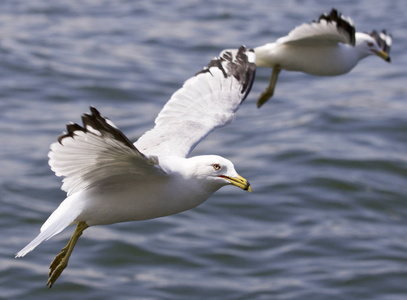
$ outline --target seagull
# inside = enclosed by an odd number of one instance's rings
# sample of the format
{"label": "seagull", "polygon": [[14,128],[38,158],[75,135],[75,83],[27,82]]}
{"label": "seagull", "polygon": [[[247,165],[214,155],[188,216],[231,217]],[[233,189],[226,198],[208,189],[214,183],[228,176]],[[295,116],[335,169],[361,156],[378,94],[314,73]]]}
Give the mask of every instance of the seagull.
{"label": "seagull", "polygon": [[231,161],[216,155],[206,155],[187,158],[196,145],[214,129],[225,125],[232,121],[238,108],[250,91],[255,75],[255,52],[243,46],[235,53],[225,52],[218,58],[214,58],[206,67],[184,83],[183,87],[174,93],[156,118],[154,128],[148,131],[133,144],[108,118],[103,117],[96,108],[91,107],[90,112],[82,116],[83,126],[73,123],[67,124],[67,132],[60,136],[58,141],[51,145],[49,155],[49,165],[56,175],[64,177],[61,189],[67,193],[67,197],[42,225],[39,235],[18,253],[15,257],[23,257],[44,241],[51,238],[73,223],[77,227],[68,243],[51,263],[47,285],[51,287],[66,267],[76,243],[84,230],[91,226],[151,219],[171,215],[194,208],[202,203],[221,187],[228,185],[233,185],[250,192],[251,187],[248,181],[237,173]]}
{"label": "seagull", "polygon": [[392,38],[385,30],[379,33],[374,30],[369,34],[361,32],[355,32],[354,22],[349,18],[346,18],[335,9],[332,9],[329,14],[322,14],[319,18],[317,22],[314,21],[309,24],[305,23],[295,28],[286,36],[277,39],[274,43],[270,43],[254,48],[256,56],[256,66],[261,67],[273,68],[268,87],[260,96],[257,102],[257,107],[260,107],[272,97],[278,76],[281,70],[298,71],[314,75],[325,76],[332,76],[344,74],[352,70],[361,59],[371,55],[376,55],[388,62],[391,61],[389,55]]}

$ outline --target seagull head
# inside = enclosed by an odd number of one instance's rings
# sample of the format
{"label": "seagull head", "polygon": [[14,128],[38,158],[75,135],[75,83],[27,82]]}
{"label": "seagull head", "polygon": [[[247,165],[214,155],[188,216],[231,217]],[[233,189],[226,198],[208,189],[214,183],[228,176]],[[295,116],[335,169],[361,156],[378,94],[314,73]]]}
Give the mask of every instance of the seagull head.
{"label": "seagull head", "polygon": [[251,193],[251,186],[247,179],[244,178],[237,173],[232,162],[220,156],[214,155],[204,155],[202,156],[196,156],[188,159],[194,167],[194,175],[204,182],[218,189],[226,185],[233,185],[238,187]]}
{"label": "seagull head", "polygon": [[360,56],[361,54],[361,58],[371,55],[376,55],[381,58],[388,62],[392,62],[389,55],[391,43],[392,42],[391,35],[387,35],[384,29],[380,34],[374,31],[370,34],[358,32],[356,34],[356,44],[355,46],[359,51]]}

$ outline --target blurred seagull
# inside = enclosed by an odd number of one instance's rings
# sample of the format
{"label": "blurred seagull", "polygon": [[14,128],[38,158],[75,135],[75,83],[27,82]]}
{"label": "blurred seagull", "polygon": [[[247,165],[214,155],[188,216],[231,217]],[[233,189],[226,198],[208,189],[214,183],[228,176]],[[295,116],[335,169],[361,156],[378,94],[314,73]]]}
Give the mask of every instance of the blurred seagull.
{"label": "blurred seagull", "polygon": [[150,219],[175,214],[195,207],[201,204],[217,190],[226,185],[234,185],[244,190],[251,191],[250,183],[238,174],[230,161],[220,156],[210,155],[187,157],[197,144],[215,128],[223,126],[232,121],[239,106],[249,93],[255,74],[255,53],[242,46],[236,54],[226,52],[219,58],[211,60],[207,67],[185,82],[182,88],[176,92],[162,109],[155,121],[155,127],[148,131],[133,144],[109,119],[105,118],[94,108],[90,108],[91,113],[82,115],[83,126],[72,123],[67,126],[67,132],[58,138],[58,142],[52,144],[49,154],[49,164],[57,176],[64,176],[62,190],[67,191],[67,197],[41,227],[40,234],[15,256],[23,257],[42,242],[51,238],[72,224],[77,224],[76,228],[69,242],[55,258],[51,264],[47,285],[51,287],[67,265],[70,256],[78,239],[84,230],[90,226]]}
{"label": "blurred seagull", "polygon": [[257,102],[257,106],[260,107],[272,97],[280,70],[297,71],[301,71],[312,75],[329,76],[333,76],[346,73],[353,69],[360,60],[371,55],[376,55],[388,62],[390,62],[389,52],[392,41],[392,36],[387,34],[384,29],[380,34],[373,30],[370,34],[359,32],[355,32],[355,28],[353,22],[350,18],[346,18],[335,9],[332,9],[330,14],[322,14],[317,22],[313,21],[310,25],[305,23],[293,29],[287,36],[279,38],[276,42],[263,45],[255,48],[256,60],[257,67],[265,67],[272,68],[272,72],[268,87],[260,96]]}

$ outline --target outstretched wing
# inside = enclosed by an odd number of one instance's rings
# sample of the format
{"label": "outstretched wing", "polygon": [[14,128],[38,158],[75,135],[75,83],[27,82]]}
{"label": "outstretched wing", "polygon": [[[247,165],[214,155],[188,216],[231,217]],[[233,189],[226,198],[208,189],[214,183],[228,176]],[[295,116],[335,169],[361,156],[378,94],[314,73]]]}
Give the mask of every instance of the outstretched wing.
{"label": "outstretched wing", "polygon": [[389,54],[392,42],[392,35],[386,33],[386,30],[382,30],[379,34],[376,30],[373,30],[369,35],[373,38],[374,38],[380,48],[380,49]]}
{"label": "outstretched wing", "polygon": [[211,60],[207,67],[185,82],[182,88],[175,92],[171,98],[162,109],[155,121],[155,127],[143,135],[134,145],[141,151],[153,155],[172,155],[186,157],[201,140],[217,127],[223,126],[232,121],[239,106],[250,91],[255,74],[255,55],[253,50],[248,50],[243,46],[236,52],[226,51],[218,58]]}
{"label": "outstretched wing", "polygon": [[330,14],[323,14],[319,17],[318,22],[314,21],[309,24],[305,23],[293,29],[288,35],[277,40],[276,43],[281,44],[285,43],[306,45],[329,44],[345,43],[354,46],[355,44],[355,28],[353,22],[350,18],[346,18],[335,9],[332,9]]}
{"label": "outstretched wing", "polygon": [[65,177],[63,180],[62,190],[66,191],[69,196],[77,191],[94,185],[101,184],[106,180],[117,178],[133,178],[139,176],[146,176],[158,174],[164,174],[164,172],[158,165],[158,160],[155,156],[147,157],[141,153],[123,133],[108,119],[101,116],[95,108],[91,107],[91,114],[86,114],[82,115],[83,127],[74,123],[67,125],[67,133],[59,137],[58,142],[52,144],[49,154],[49,164],[56,175]]}

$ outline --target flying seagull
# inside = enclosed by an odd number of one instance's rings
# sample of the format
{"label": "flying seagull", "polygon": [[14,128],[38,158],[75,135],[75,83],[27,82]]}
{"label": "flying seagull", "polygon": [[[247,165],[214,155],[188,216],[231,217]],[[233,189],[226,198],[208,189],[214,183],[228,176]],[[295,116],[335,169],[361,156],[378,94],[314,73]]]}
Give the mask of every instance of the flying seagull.
{"label": "flying seagull", "polygon": [[286,36],[277,39],[274,43],[270,43],[254,48],[256,56],[256,65],[259,67],[265,67],[272,68],[272,72],[268,87],[260,96],[257,102],[257,106],[260,107],[272,97],[278,76],[281,70],[298,71],[314,75],[325,76],[333,76],[343,74],[352,70],[361,59],[371,55],[376,55],[388,62],[390,62],[389,52],[392,41],[391,35],[388,35],[385,30],[379,33],[374,30],[370,33],[355,32],[355,28],[353,22],[350,18],[346,18],[335,9],[332,9],[329,14],[322,14],[319,18],[317,22],[314,21],[309,24],[305,23],[295,28]]}
{"label": "flying seagull", "polygon": [[232,121],[239,106],[249,93],[255,74],[255,53],[242,46],[237,53],[226,52],[218,58],[211,60],[207,67],[185,82],[182,88],[175,92],[156,118],[154,128],[148,131],[133,144],[109,119],[102,117],[97,108],[91,107],[90,113],[82,116],[83,125],[72,123],[67,125],[67,132],[58,138],[58,142],[52,143],[49,155],[49,165],[56,175],[64,177],[62,188],[67,193],[67,197],[45,222],[41,228],[39,235],[18,253],[15,257],[23,257],[42,242],[51,238],[72,224],[76,224],[76,228],[69,242],[55,258],[51,264],[47,285],[51,287],[66,267],[70,256],[78,239],[86,228],[91,226],[150,219],[175,214],[198,206],[224,185],[233,185],[250,192],[251,188],[249,182],[237,173],[232,162],[222,157],[214,155],[206,155],[187,158],[196,145],[214,129],[225,125]]}

